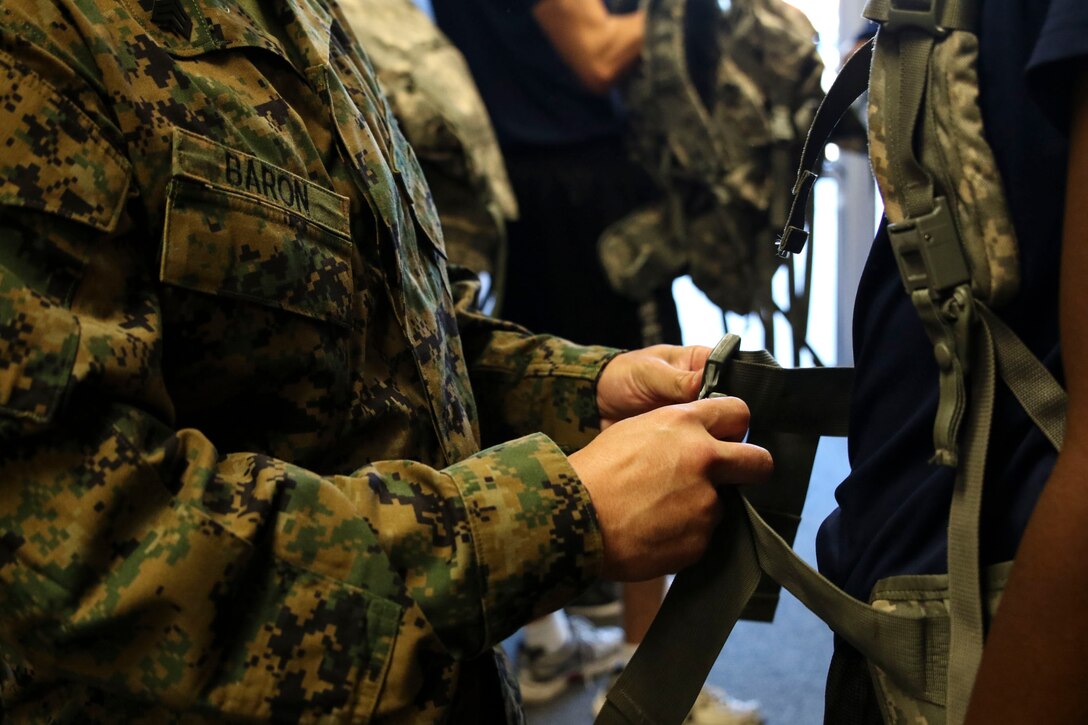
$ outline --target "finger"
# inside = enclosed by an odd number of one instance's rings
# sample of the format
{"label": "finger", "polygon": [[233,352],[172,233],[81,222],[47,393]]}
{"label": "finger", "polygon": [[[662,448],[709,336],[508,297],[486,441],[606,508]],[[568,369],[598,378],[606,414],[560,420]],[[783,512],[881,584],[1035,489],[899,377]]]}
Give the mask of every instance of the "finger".
{"label": "finger", "polygon": [[683,348],[684,354],[679,366],[686,371],[681,380],[682,400],[692,400],[696,399],[702,387],[705,368],[707,360],[712,352],[710,348],[703,346],[691,346]]}
{"label": "finger", "polygon": [[698,417],[699,421],[714,438],[724,441],[741,441],[747,433],[750,419],[749,409],[742,399],[731,397],[718,397],[695,401],[690,404]]}
{"label": "finger", "polygon": [[696,398],[701,385],[701,373],[682,370],[673,362],[661,356],[645,363],[639,370],[639,374],[635,379],[645,400],[656,405],[683,403],[691,402]]}
{"label": "finger", "polygon": [[712,351],[711,348],[704,346],[687,346],[684,350],[688,351],[688,358],[685,367],[689,370],[701,374]]}
{"label": "finger", "polygon": [[751,485],[767,482],[774,471],[773,459],[766,449],[751,444],[730,442],[721,442],[716,445],[716,457],[709,467],[708,471],[711,481],[717,486]]}
{"label": "finger", "polygon": [[700,345],[679,346],[673,345],[657,345],[646,349],[656,357],[683,371],[702,371],[711,352],[711,348]]}

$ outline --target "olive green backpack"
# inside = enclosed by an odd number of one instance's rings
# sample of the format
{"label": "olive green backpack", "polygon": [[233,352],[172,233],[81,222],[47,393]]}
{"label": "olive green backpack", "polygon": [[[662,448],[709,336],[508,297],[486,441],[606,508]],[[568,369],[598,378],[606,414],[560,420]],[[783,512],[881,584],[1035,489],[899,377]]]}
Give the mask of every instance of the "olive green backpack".
{"label": "olive green backpack", "polygon": [[[783,314],[794,331],[796,354],[803,345],[811,264],[796,269],[774,253],[773,241],[785,222],[796,161],[805,141],[805,132],[823,96],[820,81],[824,68],[816,47],[817,33],[805,14],[783,0],[644,0],[641,4],[647,16],[641,62],[623,87],[623,101],[629,117],[628,142],[632,154],[661,190],[662,200],[618,220],[601,235],[599,249],[602,265],[614,289],[638,301],[682,274],[690,274],[695,285],[723,310],[745,315],[753,312],[763,321],[768,349],[774,350],[772,317]],[[789,301],[780,306],[772,296],[771,278],[785,265],[791,277]]]}
{"label": "olive green backpack", "polygon": [[[880,25],[876,38],[848,60],[813,121],[797,178],[791,218],[778,242],[779,254],[795,254],[805,244],[803,213],[821,152],[838,118],[868,88],[870,156],[884,202],[890,239],[906,289],[926,328],[939,370],[939,403],[934,425],[934,462],[956,468],[956,480],[949,514],[947,575],[896,576],[878,582],[866,603],[850,597],[802,561],[746,496],[723,490],[727,514],[703,560],[678,575],[646,639],[611,691],[598,723],[682,723],[725,640],[762,577],[781,584],[866,657],[885,722],[934,725],[963,722],[981,657],[986,628],[998,604],[1012,561],[982,569],[979,556],[979,519],[996,381],[999,376],[1055,448],[1062,448],[1066,395],[1058,383],[993,311],[1016,293],[1018,284],[1017,246],[992,152],[985,140],[978,101],[976,3],[965,0],[870,0],[864,15]],[[763,353],[736,353],[737,340],[726,337],[715,350],[707,367],[704,394],[735,394],[750,403],[754,438],[784,432],[797,437],[845,434],[850,384],[849,369],[783,370]],[[770,443],[777,465],[772,489],[804,491],[809,470],[793,463],[795,448],[787,437]]]}
{"label": "olive green backpack", "polygon": [[498,313],[501,306],[507,255],[507,223],[517,218],[517,205],[490,119],[463,56],[427,15],[409,0],[343,0],[340,4],[353,29],[374,64],[380,86],[388,98],[396,118],[422,166],[437,209],[450,262],[490,276],[486,299],[478,300],[483,309]]}

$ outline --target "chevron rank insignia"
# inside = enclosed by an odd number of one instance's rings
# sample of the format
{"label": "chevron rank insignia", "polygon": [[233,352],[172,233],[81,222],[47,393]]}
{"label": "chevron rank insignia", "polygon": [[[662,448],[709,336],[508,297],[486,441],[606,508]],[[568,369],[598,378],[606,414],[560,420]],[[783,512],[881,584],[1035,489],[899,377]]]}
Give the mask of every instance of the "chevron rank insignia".
{"label": "chevron rank insignia", "polygon": [[182,4],[181,0],[155,0],[152,11],[151,20],[154,24],[166,31],[172,32],[188,40],[192,29],[192,21]]}

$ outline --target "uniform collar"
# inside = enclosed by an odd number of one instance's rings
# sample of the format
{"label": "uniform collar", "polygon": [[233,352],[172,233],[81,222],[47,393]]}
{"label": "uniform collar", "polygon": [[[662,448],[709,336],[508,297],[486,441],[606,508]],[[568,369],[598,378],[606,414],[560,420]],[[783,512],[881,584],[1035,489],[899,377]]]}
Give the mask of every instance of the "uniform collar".
{"label": "uniform collar", "polygon": [[[274,0],[266,3],[282,24],[282,29],[268,27],[245,10],[246,3],[240,3],[235,0],[187,0],[187,4],[201,16],[202,22],[197,23],[193,51],[219,50],[252,47],[264,48],[288,59],[297,58],[304,65],[299,70],[327,64],[329,60],[333,18],[327,7],[318,0]],[[290,43],[294,52],[290,52],[283,43]],[[172,43],[175,49],[189,55]]]}

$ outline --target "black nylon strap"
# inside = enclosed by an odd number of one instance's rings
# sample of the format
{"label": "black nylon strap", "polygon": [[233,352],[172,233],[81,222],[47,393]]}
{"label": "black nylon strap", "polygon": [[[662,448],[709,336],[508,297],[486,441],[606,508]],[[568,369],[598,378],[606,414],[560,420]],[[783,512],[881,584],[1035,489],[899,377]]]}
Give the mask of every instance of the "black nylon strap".
{"label": "black nylon strap", "polygon": [[723,378],[716,391],[740,398],[747,403],[751,412],[751,429],[821,436],[846,436],[848,431],[849,408],[853,379],[853,368],[839,367],[811,368],[781,368],[768,353],[760,352],[739,352],[724,373]]}
{"label": "black nylon strap", "polygon": [[804,225],[810,191],[817,178],[816,169],[822,156],[823,151],[840,120],[867,88],[874,41],[870,40],[853,54],[846,62],[817,110],[807,135],[793,191],[794,196],[784,231],[779,239],[778,248],[780,256],[800,252],[808,238]]}

